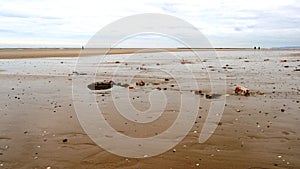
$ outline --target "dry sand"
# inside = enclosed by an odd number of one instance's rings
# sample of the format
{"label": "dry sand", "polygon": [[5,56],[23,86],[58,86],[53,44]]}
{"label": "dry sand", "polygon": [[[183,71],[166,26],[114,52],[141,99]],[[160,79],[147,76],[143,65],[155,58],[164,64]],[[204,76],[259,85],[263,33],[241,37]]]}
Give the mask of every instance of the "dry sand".
{"label": "dry sand", "polygon": [[[206,115],[197,118],[194,126],[186,138],[174,148],[177,152],[170,151],[154,157],[139,159],[122,157],[111,154],[95,144],[82,129],[76,115],[72,99],[72,80],[68,75],[72,70],[60,74],[59,67],[55,70],[55,75],[51,74],[49,67],[39,67],[38,63],[47,63],[47,59],[38,61],[34,59],[20,60],[0,59],[1,98],[0,103],[0,168],[87,168],[105,168],[109,169],[118,168],[126,169],[133,168],[137,169],[164,168],[168,169],[197,168],[213,169],[220,168],[224,169],[235,168],[242,169],[300,168],[300,127],[299,122],[300,114],[300,71],[293,71],[300,66],[300,51],[263,51],[257,52],[240,50],[242,51],[218,51],[222,59],[222,66],[232,67],[224,70],[227,78],[227,91],[226,106],[220,123],[215,132],[209,140],[202,144],[198,144],[198,137]],[[127,126],[120,122],[114,113],[107,112],[106,116],[109,122],[117,129],[123,129],[125,134],[138,137],[145,137],[153,134],[170,124],[163,123],[145,132],[142,127]],[[26,49],[14,53],[10,51],[0,51],[0,58],[23,57],[23,51],[25,57],[64,56],[71,56],[80,50],[68,50],[63,54],[59,52],[43,49],[44,52]],[[249,97],[237,96],[232,93],[236,85],[243,85],[254,91],[263,91],[263,95],[253,94]],[[101,104],[111,105],[110,92],[106,94],[97,94],[97,98]],[[50,60],[58,65],[68,66],[72,65],[67,59],[62,62],[60,58]],[[170,85],[175,81],[170,81],[159,86],[168,88],[167,92],[172,92]],[[201,104],[203,113],[208,112],[205,98]],[[154,81],[150,78],[140,77],[146,81]],[[284,58],[288,62],[279,62]],[[174,115],[164,117],[172,119]],[[143,90],[136,88],[136,93]],[[103,75],[99,80],[105,79]],[[110,63],[110,67],[116,65]]]}

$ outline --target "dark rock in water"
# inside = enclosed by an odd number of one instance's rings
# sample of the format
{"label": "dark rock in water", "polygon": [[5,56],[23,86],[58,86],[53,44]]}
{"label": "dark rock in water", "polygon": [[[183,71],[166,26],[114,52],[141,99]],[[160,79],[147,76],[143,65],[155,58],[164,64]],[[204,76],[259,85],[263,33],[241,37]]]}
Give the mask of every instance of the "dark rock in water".
{"label": "dark rock in water", "polygon": [[207,94],[205,95],[206,99],[216,99],[220,97],[222,95],[220,94]]}
{"label": "dark rock in water", "polygon": [[98,82],[90,84],[87,86],[90,90],[104,90],[112,88],[112,87],[114,84],[114,82],[112,81],[107,81],[109,82],[103,81],[105,82]]}
{"label": "dark rock in water", "polygon": [[293,71],[300,71],[300,69],[296,69]]}
{"label": "dark rock in water", "polygon": [[285,68],[289,68],[289,66],[287,65],[285,66],[283,67]]}

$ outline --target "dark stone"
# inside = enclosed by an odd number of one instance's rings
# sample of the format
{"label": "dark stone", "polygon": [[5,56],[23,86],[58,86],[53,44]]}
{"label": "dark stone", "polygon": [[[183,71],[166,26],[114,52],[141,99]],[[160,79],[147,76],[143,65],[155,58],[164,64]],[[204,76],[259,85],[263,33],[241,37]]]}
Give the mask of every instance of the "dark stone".
{"label": "dark stone", "polygon": [[63,139],[62,143],[63,142],[65,143],[68,142],[68,139]]}
{"label": "dark stone", "polygon": [[198,91],[194,91],[195,94],[198,95],[202,94],[202,91],[200,90]]}
{"label": "dark stone", "polygon": [[119,86],[127,88],[131,85],[128,84],[120,84]]}
{"label": "dark stone", "polygon": [[98,82],[90,84],[87,86],[90,90],[104,90],[109,89],[113,87],[114,83],[113,81],[107,81],[109,82],[103,81],[105,82]]}
{"label": "dark stone", "polygon": [[76,71],[74,71],[71,73],[78,75],[87,75],[87,73],[80,73]]}
{"label": "dark stone", "polygon": [[222,95],[220,94],[207,94],[205,95],[206,99],[215,99],[220,97]]}
{"label": "dark stone", "polygon": [[145,82],[143,81],[140,81],[136,82],[136,85],[139,86],[144,86],[145,84]]}

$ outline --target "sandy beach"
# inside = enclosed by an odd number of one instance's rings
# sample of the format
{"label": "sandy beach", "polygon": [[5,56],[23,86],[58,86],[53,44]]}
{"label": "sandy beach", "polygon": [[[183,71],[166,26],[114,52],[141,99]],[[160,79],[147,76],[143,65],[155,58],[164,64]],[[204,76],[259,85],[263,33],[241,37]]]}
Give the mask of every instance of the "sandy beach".
{"label": "sandy beach", "polygon": [[[21,49],[15,48],[3,48],[5,49],[0,49],[0,59],[12,59],[25,58],[58,57],[77,57],[81,54],[81,49],[75,48],[37,48],[33,49],[29,48],[19,48]],[[151,49],[145,48],[113,48],[111,49],[89,49],[85,50],[82,54],[83,56],[83,54],[87,56],[105,54],[129,54],[137,52],[144,53],[159,52],[164,51],[173,52],[177,52],[190,51],[191,49],[177,48],[155,48]],[[229,49],[223,48],[225,49],[218,49],[216,50],[223,51],[234,51],[239,50],[241,49],[235,48],[227,48]],[[208,50],[206,49],[193,49],[194,50]],[[242,50],[253,50],[251,49],[246,49],[246,48]]]}
{"label": "sandy beach", "polygon": [[[218,69],[214,66],[214,60],[208,56],[206,50],[198,51],[206,57],[205,64],[209,66],[202,70],[198,65],[203,61],[190,58],[191,52],[186,49],[175,49],[169,50],[178,56],[178,61],[168,57],[164,58],[165,52],[146,52],[135,54],[138,49],[115,49],[111,51],[108,59],[101,63],[101,69],[96,73],[88,68],[96,67],[99,52],[87,52],[85,72],[73,72],[81,49],[0,49],[0,77],[1,81],[0,120],[0,168],[50,168],[101,168],[112,169],[117,168],[126,169],[133,168],[150,169],[154,168],[171,169],[193,168],[214,169],[218,168],[227,169],[233,168],[246,169],[267,169],[280,168],[293,169],[300,168],[300,70],[300,50],[253,50],[249,49],[215,50],[221,64],[221,69],[226,78],[226,103],[221,120],[212,136],[203,144],[198,143],[198,138],[209,108],[209,103],[214,99],[206,99],[194,93],[194,89],[189,87],[189,77],[179,67],[188,65],[202,75],[197,80],[203,93],[210,93],[210,83],[207,72],[213,75],[218,73]],[[176,81],[170,76],[158,70],[170,68],[181,77],[186,79],[186,90],[180,92],[195,98],[200,97],[200,103],[199,112],[191,130],[185,138],[177,145],[168,151],[160,155],[147,158],[133,158],[123,157],[112,154],[95,144],[82,128],[74,108],[74,95],[72,95],[72,84],[75,77],[80,78],[83,82],[82,87],[94,82],[89,77],[95,77],[97,81],[109,80],[114,75],[116,82],[132,84],[140,80],[146,81],[146,86],[134,86],[134,89],[129,91],[132,103],[137,109],[146,110],[149,106],[148,93],[159,88],[170,100],[172,104],[168,105],[164,116],[158,121],[146,125],[136,124],[121,117],[113,107],[112,90],[102,91],[91,91],[86,87],[85,92],[95,97],[99,106],[103,105],[103,110],[106,120],[118,131],[128,136],[141,138],[153,136],[169,127],[178,114],[170,112],[180,100],[174,97],[179,91]],[[251,95],[246,97],[234,94],[235,86],[245,86],[251,90]],[[128,76],[138,69],[139,75],[128,81]],[[121,75],[113,72],[118,68],[127,71]],[[83,100],[79,95],[78,100],[93,104],[92,100]],[[129,90],[123,87],[114,86],[118,90]],[[186,60],[186,64],[179,63],[182,59]],[[145,60],[144,66],[141,60]]]}

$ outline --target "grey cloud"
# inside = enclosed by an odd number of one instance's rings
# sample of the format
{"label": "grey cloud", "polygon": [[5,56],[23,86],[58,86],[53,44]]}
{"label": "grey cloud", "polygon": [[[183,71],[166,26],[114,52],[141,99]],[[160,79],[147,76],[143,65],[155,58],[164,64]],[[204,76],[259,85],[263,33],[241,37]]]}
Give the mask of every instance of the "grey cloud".
{"label": "grey cloud", "polygon": [[238,27],[235,27],[234,30],[237,31],[242,31],[242,28]]}

